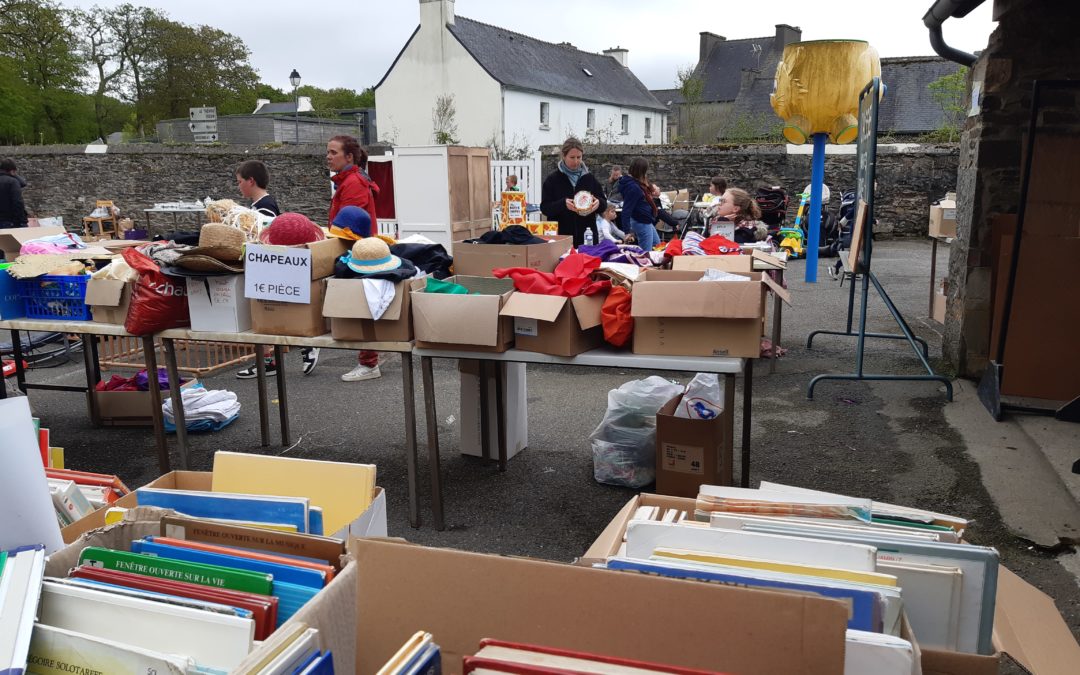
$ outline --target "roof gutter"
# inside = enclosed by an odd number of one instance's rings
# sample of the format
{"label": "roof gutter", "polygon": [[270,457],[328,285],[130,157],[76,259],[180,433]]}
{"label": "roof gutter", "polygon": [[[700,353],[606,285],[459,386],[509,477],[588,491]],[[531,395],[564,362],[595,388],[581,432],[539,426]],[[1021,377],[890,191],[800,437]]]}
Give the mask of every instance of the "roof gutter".
{"label": "roof gutter", "polygon": [[945,42],[942,32],[942,24],[950,17],[961,18],[981,4],[984,0],[936,0],[923,17],[924,24],[929,30],[930,42],[932,47],[937,54],[946,59],[968,67],[973,66],[976,61],[976,56],[950,46]]}

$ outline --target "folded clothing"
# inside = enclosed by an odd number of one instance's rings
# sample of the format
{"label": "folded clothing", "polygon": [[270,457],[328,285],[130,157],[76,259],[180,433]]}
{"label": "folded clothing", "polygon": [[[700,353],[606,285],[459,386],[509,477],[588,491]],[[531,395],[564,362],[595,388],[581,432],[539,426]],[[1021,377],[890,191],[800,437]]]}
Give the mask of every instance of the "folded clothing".
{"label": "folded clothing", "polygon": [[[181,396],[185,419],[188,424],[202,420],[206,420],[216,424],[228,421],[239,413],[241,406],[235,393],[225,390],[206,390],[200,383],[181,390]],[[167,422],[175,425],[175,419],[172,396],[162,404],[162,411]]]}

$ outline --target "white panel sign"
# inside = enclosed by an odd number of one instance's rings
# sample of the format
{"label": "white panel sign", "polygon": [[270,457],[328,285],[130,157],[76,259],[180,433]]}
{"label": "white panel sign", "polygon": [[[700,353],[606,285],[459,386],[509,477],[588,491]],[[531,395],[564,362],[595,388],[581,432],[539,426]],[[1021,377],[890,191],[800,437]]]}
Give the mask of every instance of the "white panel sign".
{"label": "white panel sign", "polygon": [[194,138],[195,142],[200,143],[205,143],[216,142],[218,139],[218,133],[195,133]]}
{"label": "white panel sign", "polygon": [[214,122],[189,122],[189,129],[194,133],[200,133],[217,132],[217,124],[215,120]]}
{"label": "white panel sign", "polygon": [[245,251],[245,297],[250,298],[302,304],[310,303],[311,275],[311,249],[247,244]]}
{"label": "white panel sign", "polygon": [[216,107],[193,107],[189,109],[189,118],[193,121],[216,121],[217,117]]}

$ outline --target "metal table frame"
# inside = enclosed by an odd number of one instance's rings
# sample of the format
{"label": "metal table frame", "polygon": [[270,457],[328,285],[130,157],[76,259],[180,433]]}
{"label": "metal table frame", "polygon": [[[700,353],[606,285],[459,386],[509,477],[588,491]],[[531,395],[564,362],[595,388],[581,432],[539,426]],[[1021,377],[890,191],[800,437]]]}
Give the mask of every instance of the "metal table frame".
{"label": "metal table frame", "polygon": [[[722,357],[691,357],[636,355],[607,348],[599,348],[574,357],[562,357],[513,349],[500,353],[493,353],[415,348],[413,354],[420,357],[424,392],[425,414],[429,455],[432,511],[436,529],[445,530],[439,445],[432,360],[436,358],[480,361],[482,367],[486,362],[503,363],[520,363],[665,371],[716,373],[725,377],[725,405],[733,406],[736,375],[743,374],[742,430],[741,453],[741,485],[749,487],[750,443],[753,373],[753,359]],[[488,404],[483,369],[481,375],[480,419],[482,456],[490,460]],[[501,405],[497,405],[496,421],[499,471],[505,471],[507,460],[504,411]],[[497,400],[503,398],[501,377],[495,377]],[[732,414],[732,433],[733,437],[734,418]]]}

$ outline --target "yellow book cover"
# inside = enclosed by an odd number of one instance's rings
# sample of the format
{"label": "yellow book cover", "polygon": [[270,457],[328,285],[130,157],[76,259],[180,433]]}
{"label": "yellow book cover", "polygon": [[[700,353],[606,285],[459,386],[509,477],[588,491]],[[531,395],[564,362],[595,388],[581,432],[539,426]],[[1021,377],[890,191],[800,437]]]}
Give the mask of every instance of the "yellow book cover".
{"label": "yellow book cover", "polygon": [[60,447],[49,447],[49,468],[64,469],[64,449]]}
{"label": "yellow book cover", "polygon": [[836,568],[820,567],[809,564],[785,563],[768,560],[721,554],[665,548],[655,548],[653,558],[670,559],[707,564],[778,572],[894,587],[897,585],[896,576],[873,572],[861,572]]}

